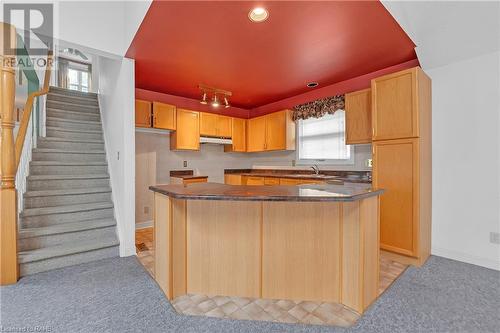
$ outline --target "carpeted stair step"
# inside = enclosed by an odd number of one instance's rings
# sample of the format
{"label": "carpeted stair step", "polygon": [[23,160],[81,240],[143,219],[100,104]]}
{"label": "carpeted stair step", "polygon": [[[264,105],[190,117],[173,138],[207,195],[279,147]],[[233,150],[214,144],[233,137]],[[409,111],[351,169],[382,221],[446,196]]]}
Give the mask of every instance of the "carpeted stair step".
{"label": "carpeted stair step", "polygon": [[103,140],[103,135],[102,131],[79,130],[73,129],[69,129],[57,127],[46,127],[46,133],[48,137],[52,137],[72,139],[93,140]]}
{"label": "carpeted stair step", "polygon": [[49,270],[98,260],[118,256],[119,254],[119,243],[115,234],[113,237],[101,238],[103,239],[67,244],[62,244],[50,247],[47,247],[31,251],[24,251],[19,253],[20,272],[21,276],[27,275]]}
{"label": "carpeted stair step", "polygon": [[31,161],[29,170],[31,175],[69,175],[76,174],[74,175],[83,174],[105,174],[108,172],[107,163],[103,161],[76,162],[60,161]]}
{"label": "carpeted stair step", "polygon": [[96,121],[100,121],[100,114],[96,114],[84,112],[72,111],[63,110],[51,108],[46,108],[47,117],[54,117],[63,119],[82,120]]}
{"label": "carpeted stair step", "polygon": [[[18,239],[18,247],[19,251],[26,251],[39,249],[67,243],[76,243],[82,241],[86,241],[97,240],[104,237],[111,237],[116,235],[116,224],[113,219],[103,219],[96,223],[92,223],[93,220],[87,221],[68,223],[60,225],[51,226],[40,228],[36,228],[20,229]],[[65,228],[56,228],[64,225]]]}
{"label": "carpeted stair step", "polygon": [[84,220],[97,219],[114,218],[113,203],[111,202],[99,202],[97,203],[93,203],[70,205],[51,207],[32,208],[26,209],[20,214],[21,227],[24,228],[41,227],[70,222],[74,222]]}
{"label": "carpeted stair step", "polygon": [[66,139],[51,137],[46,137],[44,138],[39,138],[37,144],[39,148],[55,149],[70,150],[100,150],[104,151],[105,149],[104,140],[92,140],[70,139]]}
{"label": "carpeted stair step", "polygon": [[96,98],[97,100],[97,94],[92,92],[82,92],[80,91],[67,89],[53,86],[49,86],[49,93],[62,94],[66,95],[67,96],[73,96],[85,98]]}
{"label": "carpeted stair step", "polygon": [[30,191],[24,193],[24,208],[28,209],[33,208],[50,207],[79,204],[101,202],[111,202],[111,187],[97,187],[95,188],[90,188],[76,189],[72,188],[59,190],[52,190]]}
{"label": "carpeted stair step", "polygon": [[46,105],[47,108],[52,108],[70,111],[87,112],[85,113],[95,114],[99,114],[99,107],[94,105],[82,105],[70,103],[51,100],[47,100]]}
{"label": "carpeted stair step", "polygon": [[104,151],[82,151],[61,150],[53,149],[37,148],[33,149],[32,156],[33,161],[44,161],[79,162],[90,162],[97,161],[106,162],[106,155]]}
{"label": "carpeted stair step", "polygon": [[88,130],[97,131],[102,130],[101,121],[77,120],[68,118],[64,118],[50,117],[50,116],[46,118],[46,126],[52,127],[56,127],[70,129]]}
{"label": "carpeted stair step", "polygon": [[98,99],[94,96],[88,96],[86,97],[73,95],[63,94],[65,93],[50,92],[47,97],[47,100],[52,101],[56,101],[78,105],[86,105],[98,107]]}
{"label": "carpeted stair step", "polygon": [[76,188],[84,188],[103,187],[110,186],[109,174],[83,174],[81,175],[32,175],[28,176],[27,181],[28,186],[27,187],[28,191],[61,189]]}

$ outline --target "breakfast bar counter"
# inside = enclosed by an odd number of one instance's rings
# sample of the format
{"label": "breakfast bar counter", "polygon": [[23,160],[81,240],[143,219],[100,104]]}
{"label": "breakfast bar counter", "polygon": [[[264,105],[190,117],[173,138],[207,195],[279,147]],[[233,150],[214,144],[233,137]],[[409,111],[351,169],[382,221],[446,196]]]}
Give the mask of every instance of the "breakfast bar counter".
{"label": "breakfast bar counter", "polygon": [[317,185],[283,186],[252,186],[200,183],[185,185],[159,185],[149,187],[155,194],[154,228],[155,232],[155,279],[170,300],[186,294],[193,294],[250,297],[255,298],[332,302],[340,303],[361,314],[378,296],[379,252],[379,196],[384,192],[365,186]]}

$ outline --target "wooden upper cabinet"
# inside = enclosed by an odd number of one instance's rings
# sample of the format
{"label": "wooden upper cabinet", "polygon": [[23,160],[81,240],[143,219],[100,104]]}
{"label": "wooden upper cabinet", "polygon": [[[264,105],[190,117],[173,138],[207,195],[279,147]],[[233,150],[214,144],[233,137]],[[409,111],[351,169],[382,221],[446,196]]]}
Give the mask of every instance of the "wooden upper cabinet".
{"label": "wooden upper cabinet", "polygon": [[217,119],[218,115],[210,113],[201,112],[200,115],[200,135],[205,136],[211,136],[216,137],[217,135]]}
{"label": "wooden upper cabinet", "polygon": [[266,141],[265,150],[281,150],[286,149],[286,114],[285,110],[280,112],[277,112],[267,115],[266,124]]}
{"label": "wooden upper cabinet", "polygon": [[226,116],[221,116],[219,115],[217,120],[217,124],[218,136],[227,138],[231,138],[232,136],[232,126],[233,118]]}
{"label": "wooden upper cabinet", "polygon": [[372,139],[372,123],[371,92],[371,88],[362,90],[346,94],[345,99],[346,144],[358,144],[371,143]]}
{"label": "wooden upper cabinet", "polygon": [[247,135],[247,151],[252,152],[280,150],[295,150],[295,123],[292,119],[291,110],[284,110],[248,120]]}
{"label": "wooden upper cabinet", "polygon": [[177,109],[176,114],[176,131],[171,133],[170,141],[170,145],[172,150],[200,150],[200,112],[183,109]]}
{"label": "wooden upper cabinet", "polygon": [[224,151],[229,152],[246,152],[246,132],[247,120],[239,118],[232,118],[232,145],[227,145],[224,147]]}
{"label": "wooden upper cabinet", "polygon": [[232,137],[232,119],[233,118],[229,117],[210,113],[200,112],[200,135],[204,136],[215,137],[224,137],[228,138]]}
{"label": "wooden upper cabinet", "polygon": [[419,137],[418,126],[417,77],[422,70],[418,67],[414,68],[383,76],[372,80],[371,85],[372,90],[373,120],[373,140],[382,140],[404,138]]}
{"label": "wooden upper cabinet", "polygon": [[135,123],[136,127],[151,127],[151,102],[142,100],[135,100]]}
{"label": "wooden upper cabinet", "polygon": [[248,120],[247,143],[247,152],[257,152],[264,151],[266,146],[266,116],[262,116],[254,118]]}
{"label": "wooden upper cabinet", "polygon": [[172,130],[176,130],[176,107],[173,105],[156,102],[153,102],[153,127],[155,128]]}
{"label": "wooden upper cabinet", "polygon": [[400,139],[396,140],[379,141],[373,143],[373,161],[374,165],[373,174],[373,188],[383,188],[386,192],[380,196],[380,248],[409,256],[418,256],[418,245],[419,240],[418,231],[418,208],[419,186],[419,139]]}

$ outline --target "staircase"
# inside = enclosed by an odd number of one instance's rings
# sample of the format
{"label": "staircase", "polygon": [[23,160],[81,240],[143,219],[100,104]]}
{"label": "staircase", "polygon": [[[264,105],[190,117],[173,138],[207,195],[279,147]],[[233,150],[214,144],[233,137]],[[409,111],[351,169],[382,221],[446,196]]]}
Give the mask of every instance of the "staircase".
{"label": "staircase", "polygon": [[18,235],[18,258],[21,276],[71,265],[117,256],[119,243],[116,232],[116,223],[113,212],[113,205],[97,95],[93,93],[86,93],[51,87],[46,101],[46,137],[38,139],[37,148],[33,149],[27,182],[27,189],[24,195],[24,209],[20,215],[20,227]]}

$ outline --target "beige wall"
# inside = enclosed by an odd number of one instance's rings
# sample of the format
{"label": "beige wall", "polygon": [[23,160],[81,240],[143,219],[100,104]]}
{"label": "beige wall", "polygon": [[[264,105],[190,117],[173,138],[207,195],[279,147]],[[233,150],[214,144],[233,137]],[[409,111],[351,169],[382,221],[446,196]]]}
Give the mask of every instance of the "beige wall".
{"label": "beige wall", "polygon": [[[136,223],[152,221],[153,197],[148,187],[153,184],[164,184],[169,182],[169,170],[193,169],[196,174],[207,175],[210,182],[224,182],[224,169],[235,168],[281,167],[292,168],[292,161],[296,159],[295,152],[242,153],[224,153],[222,145],[202,145],[199,152],[189,152],[169,151],[169,134],[163,134],[136,132]],[[322,169],[335,170],[371,170],[365,166],[366,159],[371,158],[371,145],[355,146],[355,164],[346,166],[321,166]],[[188,161],[188,167],[183,169],[183,161]],[[303,166],[298,168],[308,168]]]}

